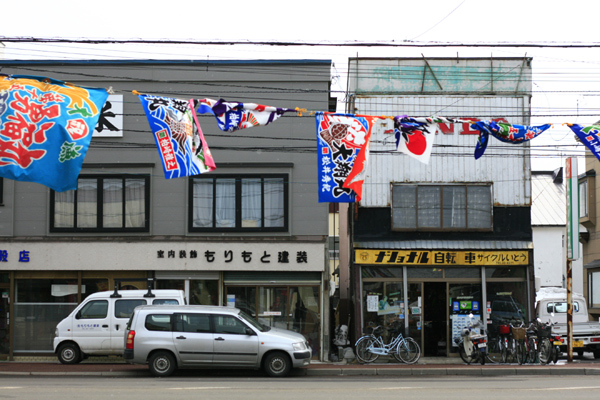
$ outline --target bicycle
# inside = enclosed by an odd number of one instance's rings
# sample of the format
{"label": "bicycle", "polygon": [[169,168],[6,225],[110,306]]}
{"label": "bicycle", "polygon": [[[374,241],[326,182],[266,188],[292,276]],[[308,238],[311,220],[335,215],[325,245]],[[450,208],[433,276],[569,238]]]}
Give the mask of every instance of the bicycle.
{"label": "bicycle", "polygon": [[511,330],[513,341],[514,351],[518,364],[522,365],[525,361],[527,353],[526,336],[527,329],[526,329],[521,322],[521,326],[516,326],[509,324]]}
{"label": "bicycle", "polygon": [[392,337],[389,343],[385,344],[381,336],[382,331],[386,328],[380,326],[372,328],[372,333],[365,335],[358,339],[355,345],[357,359],[363,363],[370,363],[376,361],[380,355],[392,355],[397,361],[409,364],[414,364],[419,360],[421,353],[420,347],[414,339],[407,337],[405,338],[400,331],[400,327],[387,328],[392,333]]}

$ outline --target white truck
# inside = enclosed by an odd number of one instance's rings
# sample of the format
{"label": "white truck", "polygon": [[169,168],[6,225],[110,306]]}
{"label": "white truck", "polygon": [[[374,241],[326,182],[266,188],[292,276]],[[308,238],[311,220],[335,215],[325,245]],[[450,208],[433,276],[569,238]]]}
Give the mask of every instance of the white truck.
{"label": "white truck", "polygon": [[[595,321],[590,321],[588,315],[586,301],[584,297],[580,294],[573,293],[573,351],[580,356],[585,352],[592,352],[596,359],[600,358],[600,323]],[[563,341],[562,352],[567,352],[567,295],[565,289],[556,289],[552,291],[543,293],[542,296],[538,291],[538,298],[536,304],[536,315],[543,323],[550,321],[556,324],[552,328],[553,333],[562,337]]]}

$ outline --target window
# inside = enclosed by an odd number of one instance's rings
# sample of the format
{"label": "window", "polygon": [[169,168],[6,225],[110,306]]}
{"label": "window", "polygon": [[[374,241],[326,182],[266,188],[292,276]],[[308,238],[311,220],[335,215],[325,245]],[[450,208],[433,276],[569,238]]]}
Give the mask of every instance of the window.
{"label": "window", "polygon": [[339,259],[339,237],[337,236],[330,236],[328,237],[329,247],[329,256],[331,260],[334,260]]}
{"label": "window", "polygon": [[[568,306],[567,302],[556,302],[554,303],[548,303],[547,306],[547,312],[550,313],[567,313],[568,307]],[[579,312],[579,304],[577,301],[573,301],[573,312]]]}
{"label": "window", "polygon": [[600,308],[600,270],[588,271],[588,300],[590,308]]}
{"label": "window", "polygon": [[392,184],[392,230],[492,230],[492,194],[490,185],[426,185]]}
{"label": "window", "polygon": [[220,315],[214,315],[215,325],[215,333],[228,334],[246,334],[247,330],[247,326],[242,322],[238,319],[232,316]]}
{"label": "window", "polygon": [[190,179],[190,212],[189,231],[287,231],[288,221],[288,180],[286,175],[236,176],[222,176],[216,177],[202,177]]}
{"label": "window", "polygon": [[211,333],[210,322],[210,314],[188,313],[185,314],[179,314],[175,315],[175,331],[181,332]]}
{"label": "window", "polygon": [[149,176],[115,176],[79,176],[77,190],[62,192],[51,191],[51,232],[149,232]]}
{"label": "window", "polygon": [[145,328],[150,331],[171,331],[171,315],[165,314],[151,314],[147,315],[145,323]]}
{"label": "window", "polygon": [[588,183],[585,179],[584,181],[579,182],[579,218],[589,217],[588,216],[588,192],[587,194],[588,187]]}
{"label": "window", "polygon": [[128,318],[132,315],[134,308],[138,306],[147,304],[145,300],[135,299],[129,300],[117,300],[115,303],[115,310],[114,310],[116,318]]}
{"label": "window", "polygon": [[77,319],[102,319],[107,317],[108,311],[108,301],[104,300],[100,300],[96,301],[91,301],[84,306],[78,313]]}

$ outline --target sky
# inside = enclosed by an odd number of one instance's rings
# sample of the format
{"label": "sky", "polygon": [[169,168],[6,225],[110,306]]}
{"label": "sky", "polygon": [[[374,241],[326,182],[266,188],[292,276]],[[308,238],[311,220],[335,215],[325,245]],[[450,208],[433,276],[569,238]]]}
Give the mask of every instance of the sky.
{"label": "sky", "polygon": [[[573,45],[590,44],[600,45],[600,33],[593,17],[598,9],[597,1],[589,0],[554,1],[520,0],[491,1],[483,0],[445,0],[346,2],[327,0],[277,3],[240,1],[214,2],[181,0],[177,2],[120,1],[108,0],[94,4],[68,0],[30,0],[26,3],[30,13],[13,11],[10,18],[4,18],[0,29],[0,39],[23,37],[31,38],[213,41],[322,43],[331,46],[277,46],[231,45],[223,46],[188,44],[179,46],[150,44],[112,45],[5,43],[0,46],[0,57],[11,59],[207,59],[215,60],[252,59],[332,59],[332,88],[342,100],[345,85],[348,57],[533,57],[532,125],[551,123],[556,124],[532,143],[543,148],[532,159],[533,170],[552,170],[563,165],[565,156],[584,155],[584,147],[576,144],[570,129],[562,123],[592,124],[600,119],[600,47],[574,48]],[[420,45],[413,47],[370,47],[363,44],[375,42]],[[424,47],[440,44],[477,44],[477,47]],[[535,44],[567,46],[560,48],[539,48]],[[335,46],[337,42],[356,46]],[[508,47],[484,46],[500,44]],[[580,173],[584,171],[580,157]]]}

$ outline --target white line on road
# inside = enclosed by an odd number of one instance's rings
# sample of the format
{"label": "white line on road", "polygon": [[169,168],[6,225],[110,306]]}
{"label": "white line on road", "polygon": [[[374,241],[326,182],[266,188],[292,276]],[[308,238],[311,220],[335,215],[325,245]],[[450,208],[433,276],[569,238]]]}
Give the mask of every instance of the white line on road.
{"label": "white line on road", "polygon": [[231,389],[231,387],[184,387],[180,388],[167,388],[170,390],[216,390]]}
{"label": "white line on road", "polygon": [[526,389],[522,389],[520,390],[529,391],[549,391],[570,390],[577,390],[596,389],[600,389],[600,386],[594,386],[590,387],[572,387],[552,388],[546,388]]}

